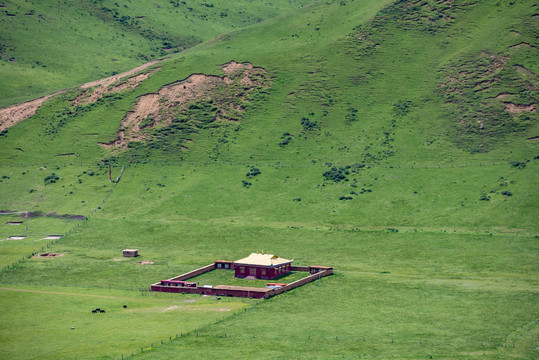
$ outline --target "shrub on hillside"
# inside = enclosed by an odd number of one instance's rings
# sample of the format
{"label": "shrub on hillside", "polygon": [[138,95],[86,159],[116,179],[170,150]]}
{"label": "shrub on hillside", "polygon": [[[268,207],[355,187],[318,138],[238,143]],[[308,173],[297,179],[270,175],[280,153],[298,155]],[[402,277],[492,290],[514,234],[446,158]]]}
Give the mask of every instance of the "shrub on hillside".
{"label": "shrub on hillside", "polygon": [[245,175],[249,178],[250,178],[254,177],[260,174],[261,174],[261,172],[258,168],[254,167],[251,167],[250,171]]}
{"label": "shrub on hillside", "polygon": [[320,125],[315,121],[311,121],[307,118],[306,117],[302,117],[301,122],[302,125],[304,130],[307,131],[312,131],[318,129],[320,129]]}
{"label": "shrub on hillside", "polygon": [[484,193],[480,196],[479,200],[484,201],[490,201],[490,197],[486,194]]}
{"label": "shrub on hillside", "polygon": [[348,180],[346,176],[347,175],[349,175],[349,171],[348,171],[344,168],[340,168],[334,167],[329,170],[323,173],[324,178],[327,180],[331,180],[334,182],[346,181]]}
{"label": "shrub on hillside", "polygon": [[348,165],[341,167],[333,167],[329,170],[323,173],[325,180],[330,180],[334,182],[347,181],[350,180],[346,177],[352,173],[357,173],[361,169],[366,166],[362,163],[356,163],[352,165]]}
{"label": "shrub on hillside", "polygon": [[60,178],[54,173],[52,173],[52,174],[44,178],[44,181],[45,185],[52,184],[52,183],[56,183]]}
{"label": "shrub on hillside", "polygon": [[516,161],[512,161],[514,162],[510,162],[511,165],[516,168],[520,169],[524,169],[526,166],[526,162],[522,161],[524,162]]}
{"label": "shrub on hillside", "polygon": [[397,115],[401,116],[405,116],[410,112],[413,105],[413,101],[406,100],[404,102],[398,103],[393,104],[393,110]]}

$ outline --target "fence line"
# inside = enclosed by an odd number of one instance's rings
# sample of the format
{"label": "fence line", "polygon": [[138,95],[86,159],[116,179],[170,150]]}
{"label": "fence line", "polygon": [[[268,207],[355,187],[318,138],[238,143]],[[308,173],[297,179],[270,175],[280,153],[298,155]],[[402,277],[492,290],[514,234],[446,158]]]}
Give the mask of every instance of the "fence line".
{"label": "fence line", "polygon": [[[488,341],[480,340],[470,340],[455,338],[441,338],[433,339],[421,337],[399,338],[390,336],[376,337],[368,337],[364,335],[351,336],[335,333],[324,333],[321,335],[315,335],[299,334],[295,333],[294,337],[297,341],[319,343],[322,341],[326,342],[341,342],[345,341],[352,342],[356,344],[394,346],[415,344],[419,347],[429,348],[436,347],[445,348],[449,347],[462,349],[460,351],[497,350],[515,348],[515,339],[504,338],[499,341],[495,340]],[[123,359],[135,356],[155,349],[156,346],[177,341],[187,340],[193,337],[201,337],[199,330],[194,330],[185,333],[181,332],[164,339],[158,340],[154,343],[131,352],[131,354],[120,354],[119,359]],[[251,334],[247,335],[243,333],[238,337],[233,333],[227,330],[213,332],[202,334],[203,337],[213,339],[216,341],[229,341],[236,343],[239,338],[246,339],[249,337],[256,338],[256,334]],[[220,318],[219,320],[206,326],[211,326],[223,321]]]}
{"label": "fence line", "polygon": [[[106,194],[100,205],[92,210],[90,214],[86,218],[86,220],[79,220],[82,221],[86,221],[93,217],[97,211],[101,210],[105,203],[113,192],[119,182],[119,180],[123,173],[125,168],[125,165],[121,171],[120,175],[117,180],[112,187]],[[53,239],[40,249],[43,251],[53,245],[56,241],[64,238],[71,234],[79,228],[82,224],[81,222],[77,222],[68,230],[64,233],[60,239]],[[20,259],[10,265],[5,266],[0,269],[0,272],[3,272],[12,268],[28,259],[29,259],[36,255],[38,252],[35,251],[30,254],[25,255]]]}

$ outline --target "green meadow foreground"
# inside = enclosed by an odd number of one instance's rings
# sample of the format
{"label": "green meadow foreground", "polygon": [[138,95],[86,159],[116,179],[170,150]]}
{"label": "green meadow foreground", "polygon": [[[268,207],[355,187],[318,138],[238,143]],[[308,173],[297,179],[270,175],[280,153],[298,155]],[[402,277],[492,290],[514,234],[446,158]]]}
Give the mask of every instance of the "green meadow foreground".
{"label": "green meadow foreground", "polygon": [[[0,211],[32,213],[27,222],[20,214],[0,215],[0,299],[1,305],[0,358],[19,359],[97,358],[106,359],[137,358],[160,359],[184,358],[419,359],[531,359],[539,357],[539,272],[538,245],[539,161],[537,99],[537,33],[539,8],[531,1],[320,1],[265,21],[175,54],[134,76],[100,88],[73,88],[46,101],[33,116],[0,133]],[[325,265],[334,267],[334,274],[265,301],[149,292],[149,285],[222,259],[234,261],[260,249],[293,260],[295,265]],[[220,275],[215,271],[198,279],[214,286]],[[124,248],[139,248],[139,258],[122,258]],[[235,286],[240,279],[225,279]],[[45,239],[58,233],[62,239]]]}

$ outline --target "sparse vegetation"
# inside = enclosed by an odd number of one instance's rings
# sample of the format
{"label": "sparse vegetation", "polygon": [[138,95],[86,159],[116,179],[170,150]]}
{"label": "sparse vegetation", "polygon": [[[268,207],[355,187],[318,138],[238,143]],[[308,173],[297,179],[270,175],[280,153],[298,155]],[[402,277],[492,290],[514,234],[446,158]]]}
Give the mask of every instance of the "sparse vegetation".
{"label": "sparse vegetation", "polygon": [[52,173],[52,174],[45,177],[44,180],[45,185],[47,185],[55,183],[59,180],[60,180],[59,176],[58,176],[54,173]]}

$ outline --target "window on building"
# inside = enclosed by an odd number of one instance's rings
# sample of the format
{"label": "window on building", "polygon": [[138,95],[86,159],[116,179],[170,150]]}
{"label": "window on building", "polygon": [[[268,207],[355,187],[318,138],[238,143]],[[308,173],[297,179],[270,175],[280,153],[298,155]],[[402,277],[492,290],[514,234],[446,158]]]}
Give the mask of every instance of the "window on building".
{"label": "window on building", "polygon": [[240,273],[244,273],[244,267],[240,267],[239,270]]}

